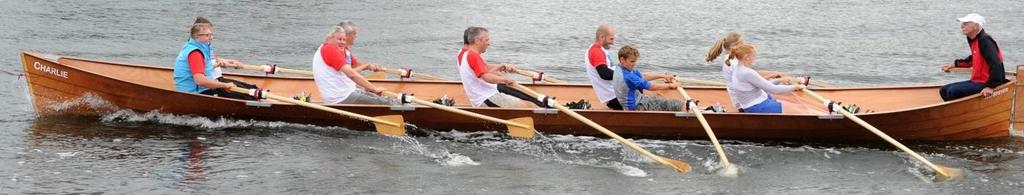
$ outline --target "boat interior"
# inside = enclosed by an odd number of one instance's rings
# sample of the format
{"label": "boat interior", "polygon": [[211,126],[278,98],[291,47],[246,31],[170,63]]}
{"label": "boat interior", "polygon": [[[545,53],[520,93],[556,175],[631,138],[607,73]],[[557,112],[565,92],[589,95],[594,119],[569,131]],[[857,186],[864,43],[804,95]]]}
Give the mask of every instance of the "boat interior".
{"label": "boat interior", "polygon": [[[938,95],[939,86],[927,86],[866,87],[852,88],[832,88],[812,89],[822,96],[845,105],[855,104],[860,107],[861,113],[883,113],[939,105],[944,103]],[[100,75],[146,86],[175,92],[171,67],[167,65],[161,66],[119,63],[69,57],[60,57],[58,62],[64,65]],[[275,94],[283,96],[292,96],[302,93],[311,94],[312,102],[319,102],[319,93],[312,78],[308,76],[280,74],[268,76],[260,72],[246,70],[224,69],[226,77],[254,84]],[[370,81],[376,85],[395,92],[412,94],[421,99],[432,100],[445,96],[454,99],[456,106],[465,107],[470,106],[462,86],[457,81],[414,81],[391,79]],[[610,110],[597,99],[589,84],[525,84],[529,87],[547,96],[556,97],[560,104],[582,100],[589,102],[592,110]],[[819,115],[826,114],[824,104],[801,92],[771,94],[776,99],[782,102],[784,114],[803,115]],[[699,101],[699,107],[703,108],[715,104],[720,104],[725,107],[727,113],[737,113],[736,108],[732,105],[724,87],[704,86],[685,86],[686,92],[693,98]],[[646,91],[644,95],[680,100],[684,99],[676,89],[662,91]],[[505,76],[514,77],[524,83],[529,83],[528,78],[507,74]],[[1005,91],[1007,84],[1000,88]]]}

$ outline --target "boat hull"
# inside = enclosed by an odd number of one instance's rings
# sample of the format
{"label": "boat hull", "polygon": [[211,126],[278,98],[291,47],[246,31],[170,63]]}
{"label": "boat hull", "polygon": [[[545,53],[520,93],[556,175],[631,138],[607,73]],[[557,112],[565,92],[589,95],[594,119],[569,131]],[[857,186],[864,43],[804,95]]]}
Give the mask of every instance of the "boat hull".
{"label": "boat hull", "polygon": [[[124,109],[142,112],[157,111],[170,114],[276,121],[345,127],[358,130],[372,130],[372,124],[326,112],[284,103],[243,101],[174,91],[170,68],[142,65],[136,65],[65,57],[54,61],[33,53],[22,53],[22,60],[35,111],[44,116],[79,115],[98,115]],[[1015,95],[1015,80],[1000,87],[996,95],[988,97],[974,96],[950,102],[936,101],[938,86],[925,86],[873,88],[827,89],[817,90],[820,94],[838,101],[861,103],[864,108],[879,108],[878,112],[857,115],[894,138],[901,140],[942,141],[1009,137],[1011,114]],[[881,141],[878,137],[857,124],[840,116],[822,113],[823,106],[799,94],[777,95],[785,103],[791,103],[784,114],[714,113],[703,114],[719,139],[750,140],[859,141]],[[669,139],[707,139],[705,132],[693,115],[675,112],[636,112],[597,109],[578,111],[584,116],[625,137]],[[402,114],[406,122],[418,127],[439,130],[480,131],[506,131],[502,125],[422,106],[327,105],[334,108],[371,116]],[[537,130],[543,133],[600,136],[604,135],[565,114],[546,109],[521,108],[509,109],[468,107],[460,103],[459,108],[498,118],[532,117]],[[430,99],[445,95],[465,104],[462,88],[457,82],[374,80],[375,85],[394,91],[414,93],[421,99]],[[255,84],[283,95],[295,94],[301,91],[312,92],[315,100],[319,97],[311,78],[224,74],[229,77]],[[529,84],[538,91],[565,100],[585,99],[598,106],[589,85],[573,84]],[[692,87],[687,90],[694,97],[706,102],[729,102],[724,89],[717,87]],[[904,103],[899,98],[916,98],[927,103]],[[679,98],[677,93],[658,93],[669,98]],[[891,92],[904,92],[909,97],[902,97]]]}

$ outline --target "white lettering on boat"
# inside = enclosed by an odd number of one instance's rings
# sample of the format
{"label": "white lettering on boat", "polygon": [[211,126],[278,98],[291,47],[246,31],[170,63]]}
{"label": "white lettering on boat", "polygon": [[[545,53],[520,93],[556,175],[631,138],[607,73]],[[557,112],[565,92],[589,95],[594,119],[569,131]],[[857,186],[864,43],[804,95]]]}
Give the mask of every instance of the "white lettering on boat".
{"label": "white lettering on boat", "polygon": [[36,70],[44,72],[60,77],[67,79],[68,77],[68,72],[63,70],[58,69],[53,67],[42,64],[38,62],[34,62],[33,66]]}

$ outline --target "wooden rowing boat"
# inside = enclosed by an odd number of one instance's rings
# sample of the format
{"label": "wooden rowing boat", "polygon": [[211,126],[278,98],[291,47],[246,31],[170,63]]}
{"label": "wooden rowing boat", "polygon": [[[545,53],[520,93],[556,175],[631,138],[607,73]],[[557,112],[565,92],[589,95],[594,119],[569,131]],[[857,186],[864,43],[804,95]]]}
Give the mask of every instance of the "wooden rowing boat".
{"label": "wooden rowing boat", "polygon": [[[34,107],[39,115],[98,115],[120,109],[127,109],[146,112],[155,110],[172,114],[290,122],[347,127],[362,130],[373,130],[370,123],[339,117],[330,113],[273,101],[244,101],[178,92],[174,90],[171,67],[119,63],[68,57],[52,59],[33,53],[22,53],[22,60]],[[944,103],[937,94],[939,86],[907,86],[816,89],[819,93],[836,101],[859,105],[861,109],[875,111],[857,115],[897,139],[931,141],[966,140],[1009,136],[1011,123],[1024,123],[1024,115],[1014,115],[1011,108],[1024,109],[1024,103],[1013,101],[1024,95],[1024,85],[1017,85],[1014,80],[997,88],[997,94],[987,98],[977,95]],[[840,115],[825,113],[823,104],[799,93],[774,96],[783,102],[785,114],[705,113],[707,121],[720,139],[753,140],[858,141],[878,141],[878,137]],[[681,112],[637,112],[608,110],[600,104],[589,84],[533,84],[529,87],[565,102],[583,99],[593,103],[594,108],[578,112],[625,137],[672,139],[706,139],[706,135],[694,115]],[[454,99],[458,107],[474,112],[499,118],[533,117],[537,130],[544,133],[601,136],[601,133],[566,115],[549,109],[522,108],[508,109],[470,107],[459,82],[374,80],[375,85],[397,92],[413,93],[420,99],[432,99],[446,95]],[[422,106],[342,105],[327,105],[335,108],[371,116],[403,114],[406,121],[419,127],[437,130],[484,131],[504,131],[506,126]],[[225,76],[258,85],[277,94],[291,95],[303,92],[311,93],[314,100],[320,99],[312,78],[253,75],[225,73]],[[688,93],[705,105],[718,102],[734,112],[723,87],[687,87]],[[93,97],[104,101],[76,104],[68,102],[79,101],[84,97]],[[656,95],[672,98],[681,98],[675,91],[666,91]]]}

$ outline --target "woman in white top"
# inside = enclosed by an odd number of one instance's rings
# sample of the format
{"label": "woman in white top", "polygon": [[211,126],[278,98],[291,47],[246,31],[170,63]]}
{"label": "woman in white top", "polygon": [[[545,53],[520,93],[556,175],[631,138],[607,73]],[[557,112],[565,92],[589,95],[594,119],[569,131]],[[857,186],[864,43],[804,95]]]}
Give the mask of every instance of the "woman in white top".
{"label": "woman in white top", "polygon": [[[757,113],[782,113],[782,108],[781,103],[772,98],[768,93],[777,94],[801,90],[805,87],[801,85],[793,85],[779,84],[778,80],[770,82],[760,75],[753,67],[756,56],[756,52],[753,46],[746,44],[742,44],[735,47],[731,48],[731,55],[725,60],[726,65],[732,68],[731,78],[729,80],[727,88],[730,93],[730,97],[742,112]],[[733,64],[733,62],[738,62],[738,64]]]}
{"label": "woman in white top", "polygon": [[[716,41],[708,51],[705,61],[709,63],[715,60],[720,55],[724,53],[726,59],[730,59],[730,49],[741,44],[746,44],[743,36],[735,32],[729,32],[723,37]],[[722,75],[725,80],[726,85],[728,86],[732,79],[733,67],[729,64],[737,64],[739,63],[737,59],[727,60],[722,62]],[[766,79],[771,79],[776,82],[781,82],[788,84],[790,79],[780,72],[770,71],[757,71],[759,75]],[[737,100],[732,98],[736,96],[733,91],[727,89],[727,91],[730,95],[730,98],[736,108],[742,108]]]}

